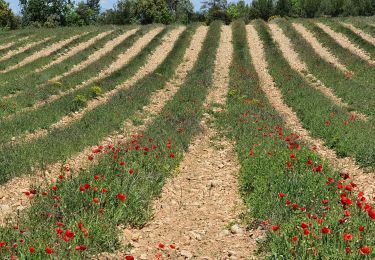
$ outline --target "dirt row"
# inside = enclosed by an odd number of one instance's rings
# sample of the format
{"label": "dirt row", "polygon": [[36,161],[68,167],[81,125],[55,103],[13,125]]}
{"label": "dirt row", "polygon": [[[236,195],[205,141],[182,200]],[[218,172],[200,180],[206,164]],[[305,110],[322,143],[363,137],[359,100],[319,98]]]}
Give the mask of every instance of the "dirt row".
{"label": "dirt row", "polygon": [[103,32],[90,39],[87,41],[81,43],[76,46],[73,47],[68,51],[64,53],[56,59],[50,63],[46,65],[41,68],[36,69],[35,72],[41,72],[57,64],[58,64],[71,57],[82,51],[95,43],[113,32],[113,30],[108,30],[110,31]]}
{"label": "dirt row", "polygon": [[54,82],[59,80],[81,70],[86,67],[95,62],[109,53],[116,47],[139,30],[139,28],[136,28],[125,32],[117,37],[107,42],[102,48],[97,51],[93,53],[85,60],[75,65],[68,71],[51,79],[50,81]]}
{"label": "dirt row", "polygon": [[[45,100],[36,103],[31,107],[23,109],[22,112],[28,112],[35,110],[60,98],[84,87],[109,75],[128,63],[133,58],[163,29],[159,27],[152,30],[146,34],[134,43],[133,46],[118,56],[117,60],[111,64],[108,68],[104,69],[96,76],[66,91],[56,95],[51,96]],[[40,129],[31,133],[13,138],[11,142],[14,144],[24,142],[28,142],[47,135],[49,131],[67,126],[69,124],[82,118],[87,112],[92,110],[98,106],[107,102],[110,98],[121,90],[130,86],[134,83],[141,77],[142,72],[140,69],[139,74],[137,74],[126,83],[117,86],[112,90],[105,93],[101,96],[88,102],[86,107],[77,112],[72,113],[62,117],[59,121],[53,124],[47,129]]]}
{"label": "dirt row", "polygon": [[7,53],[0,57],[0,61],[8,60],[14,56],[24,52],[40,44],[43,44],[53,38],[51,37],[47,37],[47,38],[37,41],[28,43],[28,44],[17,49],[8,51]]}
{"label": "dirt row", "polygon": [[[311,73],[309,72],[307,64],[303,62],[300,58],[298,54],[294,49],[294,47],[289,38],[285,35],[280,27],[276,24],[269,24],[270,31],[274,39],[277,43],[284,57],[295,71],[297,71],[309,84],[311,86],[322,93],[336,105],[342,107],[349,107],[349,105],[340,98],[336,96],[332,89],[326,86],[318,79]],[[360,112],[352,111],[349,113],[355,115],[359,119],[367,121],[368,117]]]}
{"label": "dirt row", "polygon": [[366,61],[370,64],[375,64],[375,63],[371,58],[371,57],[367,52],[355,45],[344,35],[342,33],[336,32],[333,30],[328,26],[322,23],[319,22],[315,24],[320,28],[338,43],[339,45],[348,50],[362,59]]}
{"label": "dirt row", "polygon": [[310,44],[318,55],[323,59],[328,62],[332,64],[345,73],[351,73],[335,56],[316,39],[316,37],[301,24],[297,23],[293,23],[292,25],[299,34]]}
{"label": "dirt row", "polygon": [[67,39],[62,40],[55,43],[39,51],[38,51],[27,57],[21,61],[19,63],[9,67],[4,70],[0,71],[0,73],[6,73],[24,66],[40,58],[45,57],[50,55],[54,52],[64,47],[64,46],[88,33],[82,33],[73,36]]}
{"label": "dirt row", "polygon": [[[250,238],[250,234],[239,223],[238,217],[244,208],[242,201],[238,193],[237,175],[239,170],[239,164],[233,149],[233,145],[224,138],[218,139],[217,133],[210,125],[210,115],[206,112],[201,122],[202,132],[194,138],[178,170],[178,175],[168,179],[164,187],[160,198],[154,204],[154,217],[142,230],[128,229],[123,230],[122,242],[124,246],[130,243],[134,248],[129,252],[110,254],[102,254],[99,259],[123,259],[126,254],[132,254],[138,259],[151,259],[161,251],[157,246],[161,243],[167,245],[175,245],[176,249],[171,252],[170,259],[250,259],[255,248],[255,237]],[[213,86],[210,90],[204,105],[207,110],[213,103],[225,105],[229,81],[229,68],[232,56],[231,30],[229,26],[224,26],[221,33],[221,39],[215,63],[215,70],[213,80]]]}
{"label": "dirt row", "polygon": [[353,158],[348,157],[344,158],[340,158],[336,155],[335,151],[325,146],[323,141],[312,137],[310,133],[305,129],[294,111],[284,103],[281,92],[277,87],[268,71],[263,45],[255,28],[253,25],[248,25],[247,30],[249,42],[249,47],[253,62],[260,79],[261,86],[270,103],[283,118],[287,127],[300,136],[300,138],[308,144],[316,147],[316,151],[324,158],[328,160],[333,169],[339,172],[349,173],[352,177],[355,183],[371,198],[375,193],[375,172],[366,172],[358,166]]}
{"label": "dirt row", "polygon": [[25,41],[30,38],[29,36],[25,36],[25,37],[18,38],[17,40],[9,42],[10,43],[1,44],[0,46],[0,50],[6,49],[11,47],[16,44],[20,42]]}
{"label": "dirt row", "polygon": [[373,45],[375,45],[375,37],[372,36],[368,34],[362,30],[358,28],[351,24],[347,23],[341,22],[342,25],[347,28],[354,32],[354,33],[358,35],[365,40]]}
{"label": "dirt row", "polygon": [[[36,186],[53,182],[58,176],[60,174],[64,164],[60,162],[47,166],[45,171],[37,171],[25,176],[14,178],[5,184],[0,186],[0,225],[5,223],[6,217],[14,217],[18,212],[23,210],[29,206],[29,199],[21,193],[30,189],[30,185]],[[155,70],[164,60],[172,49],[175,43],[184,29],[184,27],[178,27],[169,33],[163,38],[163,43],[157,47],[157,48],[148,60],[147,64],[141,69],[139,73],[130,80],[126,81],[128,85],[121,85],[121,87],[126,87],[131,85],[141,78]],[[74,171],[84,168],[90,163],[86,157],[92,153],[92,147],[88,147],[88,148],[77,154],[66,162],[70,167]],[[107,145],[113,143],[115,139],[124,139],[124,134],[114,134],[103,139],[101,143],[103,145]],[[128,120],[124,127],[125,134],[131,129],[143,129],[141,128],[132,126],[131,120]],[[101,99],[100,103],[104,104],[103,99]],[[106,99],[107,102],[110,99]]]}

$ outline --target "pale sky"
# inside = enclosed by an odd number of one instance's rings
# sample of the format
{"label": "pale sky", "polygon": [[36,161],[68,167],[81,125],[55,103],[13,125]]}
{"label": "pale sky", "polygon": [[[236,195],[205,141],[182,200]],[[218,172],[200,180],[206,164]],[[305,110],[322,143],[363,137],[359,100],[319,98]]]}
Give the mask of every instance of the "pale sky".
{"label": "pale sky", "polygon": [[[118,0],[101,0],[100,3],[101,3],[102,11],[112,8],[117,1]],[[19,6],[19,0],[7,0],[5,1],[10,3],[10,5],[11,9],[17,14],[19,14],[20,9]],[[199,11],[201,4],[201,0],[192,0],[195,10]],[[228,2],[237,2],[237,0],[228,0]],[[247,3],[251,2],[251,0],[245,0],[246,4]],[[76,0],[76,2],[79,2],[81,0]]]}

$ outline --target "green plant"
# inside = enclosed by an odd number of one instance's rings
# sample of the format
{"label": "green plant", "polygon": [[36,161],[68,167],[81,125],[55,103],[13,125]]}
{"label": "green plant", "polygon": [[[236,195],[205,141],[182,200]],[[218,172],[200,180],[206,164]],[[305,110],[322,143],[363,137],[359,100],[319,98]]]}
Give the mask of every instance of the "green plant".
{"label": "green plant", "polygon": [[92,88],[91,86],[91,94],[93,98],[94,96],[94,98],[102,95],[103,91],[101,87],[97,86],[93,86]]}
{"label": "green plant", "polygon": [[76,111],[84,107],[85,105],[86,107],[87,102],[87,98],[85,96],[81,95],[76,95],[78,96],[75,96],[73,100],[73,104],[72,111]]}

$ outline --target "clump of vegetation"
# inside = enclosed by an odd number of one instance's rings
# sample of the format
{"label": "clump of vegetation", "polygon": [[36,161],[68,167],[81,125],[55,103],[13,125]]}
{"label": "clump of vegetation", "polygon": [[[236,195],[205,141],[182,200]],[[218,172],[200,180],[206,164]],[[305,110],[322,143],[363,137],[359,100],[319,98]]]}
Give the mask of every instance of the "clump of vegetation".
{"label": "clump of vegetation", "polygon": [[91,89],[91,95],[95,98],[102,95],[103,91],[101,87],[97,86],[93,86]]}
{"label": "clump of vegetation", "polygon": [[87,102],[87,98],[83,95],[79,95],[75,96],[75,97],[73,101],[73,104],[72,111],[77,111],[85,106],[86,106]]}

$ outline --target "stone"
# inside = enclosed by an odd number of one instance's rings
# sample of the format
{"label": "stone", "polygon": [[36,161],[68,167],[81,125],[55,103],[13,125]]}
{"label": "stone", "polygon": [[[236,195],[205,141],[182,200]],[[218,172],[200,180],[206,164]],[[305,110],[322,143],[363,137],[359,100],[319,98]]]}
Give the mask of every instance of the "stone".
{"label": "stone", "polygon": [[243,232],[242,228],[237,224],[236,224],[232,226],[230,230],[232,234],[242,234]]}
{"label": "stone", "polygon": [[180,255],[188,259],[191,259],[193,256],[191,252],[186,250],[181,250]]}

